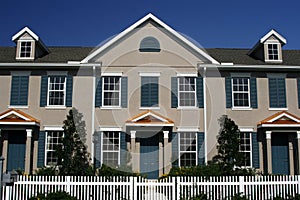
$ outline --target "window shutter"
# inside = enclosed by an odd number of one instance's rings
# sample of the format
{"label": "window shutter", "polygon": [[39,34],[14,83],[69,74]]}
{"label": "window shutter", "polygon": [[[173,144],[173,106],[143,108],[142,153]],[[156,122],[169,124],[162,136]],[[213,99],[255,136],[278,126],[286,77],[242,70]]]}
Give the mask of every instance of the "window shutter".
{"label": "window shutter", "polygon": [[159,96],[158,98],[159,88],[158,81],[158,77],[141,77],[141,107],[148,107],[157,106],[159,102],[158,103]]}
{"label": "window shutter", "polygon": [[101,133],[103,132],[98,131],[94,133],[94,160],[95,168],[97,168],[101,167]]}
{"label": "window shutter", "polygon": [[254,108],[258,108],[257,99],[257,83],[256,78],[252,77],[250,79],[250,95],[251,107]]}
{"label": "window shutter", "polygon": [[10,105],[15,106],[15,105],[24,106],[28,105],[28,90],[29,76],[12,76],[11,91]]}
{"label": "window shutter", "polygon": [[128,102],[128,77],[121,77],[121,107],[123,108],[127,108],[128,104],[127,106]]}
{"label": "window shutter", "polygon": [[269,96],[270,108],[286,108],[286,95],[285,82],[285,78],[269,78]]}
{"label": "window shutter", "polygon": [[67,76],[66,89],[66,106],[68,107],[72,107],[72,102],[73,86],[73,76]]}
{"label": "window shutter", "polygon": [[199,108],[203,108],[204,106],[204,95],[203,91],[204,93],[203,88],[203,78],[201,77],[197,77],[196,82],[197,94],[197,98],[198,106]]}
{"label": "window shutter", "polygon": [[40,107],[44,107],[47,106],[47,100],[48,84],[48,76],[42,76],[41,79],[41,83],[40,98]]}
{"label": "window shutter", "polygon": [[254,168],[258,168],[260,167],[259,164],[260,166],[259,159],[259,150],[258,139],[257,134],[258,133],[254,132],[252,134],[252,165]]}
{"label": "window shutter", "polygon": [[205,148],[204,144],[205,146],[204,139],[205,139],[204,136],[204,132],[199,132],[197,133],[198,151],[197,149],[198,153],[198,165],[204,165],[205,163]]}
{"label": "window shutter", "polygon": [[232,90],[231,77],[227,77],[225,78],[225,82],[226,98],[226,108],[232,108]]}
{"label": "window shutter", "polygon": [[95,98],[95,107],[101,107],[102,105],[102,77],[97,77],[96,80],[96,89],[95,93],[96,91]]}
{"label": "window shutter", "polygon": [[177,77],[171,77],[171,108],[177,108],[178,106],[178,81]]}
{"label": "window shutter", "polygon": [[278,100],[278,107],[282,108],[286,108],[286,91],[285,78],[280,78],[277,80],[278,84],[278,96],[277,94]]}
{"label": "window shutter", "polygon": [[37,163],[37,167],[40,168],[44,166],[45,166],[45,136],[46,132],[45,131],[41,131],[39,132],[38,145],[38,154]]}
{"label": "window shutter", "polygon": [[179,152],[178,141],[179,143],[178,138],[178,133],[176,132],[172,132],[172,166],[174,167],[178,167],[179,165],[179,156],[178,154]]}
{"label": "window shutter", "polygon": [[297,79],[297,83],[298,97],[298,107],[300,110],[300,78]]}
{"label": "window shutter", "polygon": [[127,164],[127,148],[126,137],[126,133],[124,132],[120,132],[120,165],[122,166],[126,166]]}

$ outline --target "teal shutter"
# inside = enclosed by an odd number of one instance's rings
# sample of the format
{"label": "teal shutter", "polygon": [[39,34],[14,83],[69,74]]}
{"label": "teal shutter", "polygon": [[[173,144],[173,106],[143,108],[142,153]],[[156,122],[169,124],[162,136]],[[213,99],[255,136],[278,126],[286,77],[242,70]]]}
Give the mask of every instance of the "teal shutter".
{"label": "teal shutter", "polygon": [[128,77],[121,77],[121,107],[123,108],[127,108],[128,104],[127,106],[128,102]]}
{"label": "teal shutter", "polygon": [[126,133],[124,132],[120,132],[120,165],[122,166],[126,166],[127,164],[127,148],[126,137]]}
{"label": "teal shutter", "polygon": [[252,132],[252,164],[253,168],[258,168],[260,167],[259,158],[259,147],[257,134],[256,132]]}
{"label": "teal shutter", "polygon": [[285,82],[285,78],[269,78],[269,96],[270,108],[286,108],[286,91]]}
{"label": "teal shutter", "polygon": [[178,81],[177,77],[171,77],[171,108],[177,108],[178,106]]}
{"label": "teal shutter", "polygon": [[298,107],[300,110],[300,78],[297,79],[297,83],[298,97]]}
{"label": "teal shutter", "polygon": [[203,82],[203,78],[201,77],[197,77],[196,82],[197,94],[197,98],[198,106],[199,108],[203,108],[204,106],[204,97]]}
{"label": "teal shutter", "polygon": [[256,78],[252,77],[250,79],[250,95],[251,107],[254,108],[258,108],[257,99],[257,83]]}
{"label": "teal shutter", "polygon": [[99,131],[94,133],[94,162],[95,168],[97,168],[101,167],[101,132]]}
{"label": "teal shutter", "polygon": [[179,154],[179,149],[178,142],[179,144],[178,137],[178,133],[176,132],[172,132],[172,167],[178,167],[179,165],[179,157],[178,152]]}
{"label": "teal shutter", "polygon": [[95,107],[101,107],[102,105],[102,77],[97,77],[96,80],[96,89],[95,93],[96,91],[95,98]]}
{"label": "teal shutter", "polygon": [[148,107],[157,106],[159,103],[159,92],[158,77],[141,77],[141,107]]}
{"label": "teal shutter", "polygon": [[41,131],[39,132],[38,145],[38,154],[37,163],[37,167],[40,168],[44,166],[45,166],[45,143],[46,135],[45,137],[46,132],[45,131]]}
{"label": "teal shutter", "polygon": [[204,141],[205,139],[204,132],[197,132],[197,136],[198,150],[197,149],[198,153],[198,165],[204,165],[205,163],[205,145]]}
{"label": "teal shutter", "polygon": [[68,107],[72,107],[72,102],[73,86],[73,76],[67,76],[66,89],[66,106]]}
{"label": "teal shutter", "polygon": [[48,85],[48,76],[42,76],[41,79],[40,97],[40,107],[44,107],[47,106],[47,101]]}
{"label": "teal shutter", "polygon": [[231,77],[227,77],[225,78],[225,82],[226,98],[226,108],[232,108],[232,90]]}
{"label": "teal shutter", "polygon": [[12,76],[11,88],[11,92],[10,105],[15,106],[24,106],[28,105],[28,90],[29,76]]}

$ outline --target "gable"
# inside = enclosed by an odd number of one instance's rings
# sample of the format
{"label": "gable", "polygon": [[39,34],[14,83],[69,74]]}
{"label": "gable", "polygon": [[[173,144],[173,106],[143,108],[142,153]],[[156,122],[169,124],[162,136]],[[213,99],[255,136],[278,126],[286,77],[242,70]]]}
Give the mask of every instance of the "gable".
{"label": "gable", "polygon": [[287,125],[291,126],[300,125],[300,119],[299,117],[292,114],[288,112],[285,111],[279,112],[265,119],[258,123],[259,127],[268,127],[275,126]]}
{"label": "gable", "polygon": [[[149,14],[130,27],[119,34],[101,46],[95,49],[92,54],[86,57],[82,62],[101,62],[103,66],[132,66],[143,65],[149,63],[160,65],[183,66],[195,66],[199,63],[219,63],[201,49],[189,40],[168,26],[152,15]],[[143,52],[139,51],[141,41],[147,37],[152,37],[158,40],[160,47],[160,52]]]}
{"label": "gable", "polygon": [[0,114],[0,124],[24,124],[24,123],[28,125],[39,125],[40,121],[31,116],[19,110],[15,109],[10,109]]}
{"label": "gable", "polygon": [[153,125],[158,126],[173,126],[174,124],[174,122],[172,120],[165,117],[157,113],[150,110],[143,112],[126,121],[126,125],[129,126],[149,126]]}

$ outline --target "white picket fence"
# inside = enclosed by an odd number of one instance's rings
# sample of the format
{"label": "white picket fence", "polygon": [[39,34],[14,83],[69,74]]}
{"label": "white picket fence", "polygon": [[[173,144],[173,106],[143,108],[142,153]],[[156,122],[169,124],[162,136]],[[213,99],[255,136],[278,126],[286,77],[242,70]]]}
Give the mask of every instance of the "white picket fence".
{"label": "white picket fence", "polygon": [[18,181],[14,183],[14,186],[4,186],[2,191],[3,199],[10,200],[25,200],[40,193],[48,193],[58,191],[65,191],[80,200],[171,200],[187,200],[200,194],[206,194],[209,199],[217,200],[218,199],[231,199],[234,195],[241,194],[245,195],[248,199],[259,200],[268,200],[279,196],[283,197],[294,196],[300,192],[300,176],[253,176],[245,177],[241,176],[223,177],[171,177],[160,180],[150,180],[139,177],[105,177],[91,176],[93,177],[83,176],[76,177],[70,176],[53,176],[49,177],[43,176],[19,176]]}

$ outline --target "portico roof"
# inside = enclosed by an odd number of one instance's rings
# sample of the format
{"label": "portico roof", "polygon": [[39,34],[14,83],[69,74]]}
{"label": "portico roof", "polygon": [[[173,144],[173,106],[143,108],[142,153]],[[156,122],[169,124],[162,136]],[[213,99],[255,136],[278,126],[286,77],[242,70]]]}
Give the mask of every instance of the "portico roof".
{"label": "portico roof", "polygon": [[159,114],[151,110],[147,110],[147,111],[141,113],[126,121],[126,126],[174,126],[174,122],[170,119]]}
{"label": "portico roof", "polygon": [[290,113],[286,111],[282,111],[277,113],[263,120],[258,123],[258,128],[265,127],[300,127],[300,118],[297,116]]}
{"label": "portico roof", "polygon": [[40,121],[37,119],[31,116],[20,110],[12,108],[0,114],[0,125],[35,125],[39,126],[40,125]]}

